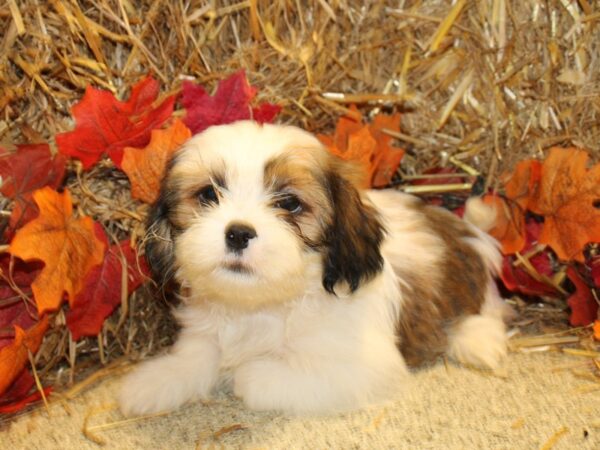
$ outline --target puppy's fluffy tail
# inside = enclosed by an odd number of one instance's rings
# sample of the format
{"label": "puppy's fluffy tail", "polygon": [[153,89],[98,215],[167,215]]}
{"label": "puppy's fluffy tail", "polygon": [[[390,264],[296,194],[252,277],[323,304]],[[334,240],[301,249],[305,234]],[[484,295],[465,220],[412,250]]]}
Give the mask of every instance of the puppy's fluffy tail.
{"label": "puppy's fluffy tail", "polygon": [[464,220],[470,223],[481,230],[487,232],[493,228],[496,220],[496,210],[492,206],[485,204],[480,197],[471,197],[466,201],[465,207]]}

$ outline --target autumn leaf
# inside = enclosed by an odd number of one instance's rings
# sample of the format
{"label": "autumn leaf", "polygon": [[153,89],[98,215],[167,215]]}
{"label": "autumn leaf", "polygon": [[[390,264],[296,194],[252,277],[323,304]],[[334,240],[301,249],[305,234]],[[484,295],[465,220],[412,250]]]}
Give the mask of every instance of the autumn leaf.
{"label": "autumn leaf", "polygon": [[235,121],[253,119],[262,123],[272,121],[281,109],[279,106],[266,103],[260,105],[256,108],[252,108],[251,102],[257,94],[257,89],[249,85],[244,71],[240,70],[229,77],[219,82],[216,92],[213,96],[209,95],[203,87],[188,81],[183,82],[182,95],[182,104],[187,111],[184,122],[194,135],[211,126],[231,123]]}
{"label": "autumn leaf", "polygon": [[508,174],[504,174],[502,178],[506,179],[505,186],[505,196],[517,204],[524,210],[528,209],[532,200],[536,197],[541,177],[541,172],[542,164],[536,160],[526,160],[518,163],[512,173]]}
{"label": "autumn leaf", "polygon": [[128,176],[131,182],[131,189],[132,197],[139,199],[147,203],[153,203],[158,196],[161,180],[167,163],[171,156],[191,135],[190,130],[179,120],[175,120],[171,126],[163,130],[153,130],[150,142],[146,147],[141,149],[129,147],[125,148],[122,164],[122,169]]}
{"label": "autumn leaf", "polygon": [[593,335],[596,340],[600,340],[600,320],[596,320],[594,321],[593,330]]}
{"label": "autumn leaf", "polygon": [[[547,249],[539,252],[528,259],[531,267],[535,272],[531,272],[525,268],[522,264],[518,265],[513,264],[518,260],[513,256],[504,256],[501,274],[501,279],[506,288],[512,292],[516,292],[531,296],[539,296],[548,295],[553,296],[557,294],[557,288],[543,278],[550,279],[554,276],[554,268]],[[528,253],[537,245],[542,226],[543,225],[529,218],[525,224],[525,232],[526,242],[523,248],[523,253]]]}
{"label": "autumn leaf", "polygon": [[35,355],[42,341],[48,326],[48,317],[44,316],[37,324],[25,331],[19,327],[15,325],[15,339],[11,344],[0,349],[0,395],[2,395],[6,390],[21,373],[28,360],[28,351]]}
{"label": "autumn leaf", "polygon": [[593,242],[600,242],[600,210],[597,206],[600,199],[600,164],[587,170],[588,155],[585,151],[573,148],[552,148],[542,166],[541,177],[538,194],[531,202],[530,209],[535,213],[544,216],[544,226],[540,238],[540,242],[550,245],[561,260],[567,261],[574,260],[584,262],[583,250],[586,244]]}
{"label": "autumn leaf", "polygon": [[171,115],[173,111],[175,96],[166,97],[157,107],[152,107],[159,94],[159,82],[148,76],[133,86],[129,100],[125,102],[117,100],[111,92],[88,86],[82,100],[72,107],[72,114],[76,122],[75,130],[56,135],[57,146],[62,154],[80,159],[86,170],[98,161],[103,154],[107,154],[117,167],[121,166],[124,147],[143,147],[148,144],[152,130],[160,127]]}
{"label": "autumn leaf", "polygon": [[[18,407],[21,399],[25,398],[30,391],[34,384],[34,380],[27,368],[24,368],[20,373],[11,383],[11,384],[0,397],[0,413],[9,413],[13,408]],[[10,408],[8,411],[5,409]]]}
{"label": "autumn leaf", "polygon": [[262,124],[267,123],[272,123],[281,111],[281,106],[269,103],[261,103],[258,107],[252,108],[252,120]]}
{"label": "autumn leaf", "polygon": [[[383,130],[399,131],[400,119],[400,113],[390,116],[381,114],[376,116],[371,124],[365,124],[347,116],[342,117],[338,120],[333,136],[318,134],[318,138],[331,153],[347,161],[353,161],[363,168],[367,177],[365,187],[382,187],[388,185],[396,172],[403,156],[404,151],[391,145],[392,138]],[[356,111],[355,106],[351,110]]]}
{"label": "autumn leaf", "polygon": [[29,297],[32,295],[31,284],[39,274],[43,265],[40,263],[27,263],[17,258],[12,258],[11,255],[5,253],[0,256],[0,349],[13,341],[14,335],[13,325],[17,325],[24,329],[28,328],[37,322],[37,310],[34,306],[26,304],[26,300],[22,296]]}
{"label": "autumn leaf", "polygon": [[95,236],[94,223],[90,217],[75,218],[72,214],[72,202],[68,190],[61,194],[47,187],[33,193],[33,197],[40,210],[39,216],[18,230],[9,248],[10,253],[26,261],[41,260],[46,264],[31,286],[39,313],[58,308],[62,300],[65,291],[71,303],[82,288],[85,276],[93,266],[101,264],[104,256],[104,244]]}
{"label": "autumn leaf", "polygon": [[0,176],[2,180],[0,191],[3,195],[15,201],[9,221],[9,237],[11,237],[15,230],[31,220],[39,213],[31,195],[33,191],[46,186],[57,188],[61,183],[64,177],[67,157],[59,154],[53,158],[48,144],[32,144],[30,145],[18,145],[16,151],[12,153],[0,148]]}
{"label": "autumn leaf", "polygon": [[[338,155],[345,153],[347,150],[349,139],[351,135],[359,131],[364,127],[362,123],[349,116],[343,116],[338,119],[333,136],[321,134],[317,135],[318,139],[333,153]],[[357,112],[356,107],[352,106],[350,110]]]}
{"label": "autumn leaf", "polygon": [[[71,310],[66,314],[67,325],[72,335],[73,340],[77,341],[83,336],[94,336],[101,332],[103,322],[121,302],[123,294],[128,297],[148,278],[149,270],[143,258],[138,258],[137,252],[130,246],[129,239],[117,245],[110,246],[101,265],[93,268],[86,277],[84,288],[74,299]],[[123,280],[123,271],[126,267],[126,278]],[[104,235],[104,242],[108,247],[108,243]],[[122,281],[126,281],[126,286],[123,286]]]}
{"label": "autumn leaf", "polygon": [[570,322],[571,326],[586,326],[598,319],[598,305],[593,296],[589,287],[581,277],[575,268],[571,266],[567,270],[567,276],[572,281],[575,286],[575,292],[568,298],[567,303],[571,309]]}
{"label": "autumn leaf", "polygon": [[[42,267],[42,263],[27,263],[6,253],[0,256],[0,350],[13,344],[16,337],[16,326],[20,329],[31,329],[38,322],[37,311],[34,305],[28,305],[22,296],[31,297],[31,284],[39,273]],[[20,372],[11,383],[4,393],[0,395],[0,413],[14,412],[23,408],[26,404],[36,400],[36,394],[28,395],[33,386],[34,381],[27,368],[23,367]],[[16,366],[15,371],[20,370]]]}
{"label": "autumn leaf", "polygon": [[494,207],[496,214],[496,225],[488,232],[502,244],[502,251],[505,255],[514,254],[522,250],[526,242],[525,231],[525,213],[537,191],[541,175],[541,163],[534,160],[526,160],[517,164],[513,172],[503,174],[505,193],[505,198],[495,195],[486,195],[483,200],[487,204]]}
{"label": "autumn leaf", "polygon": [[383,187],[389,185],[393,176],[396,172],[404,155],[404,150],[391,145],[392,137],[383,130],[389,130],[395,132],[400,132],[400,124],[401,116],[399,112],[392,115],[379,114],[374,117],[373,121],[369,126],[372,135],[375,139],[377,143],[376,152],[376,170],[372,182],[373,187]]}
{"label": "autumn leaf", "polygon": [[526,240],[525,235],[525,214],[521,207],[516,203],[510,200],[506,200],[498,195],[488,194],[483,197],[483,202],[493,207],[496,214],[496,218],[494,226],[489,232],[502,246],[502,253],[506,255],[514,254],[521,251],[525,245]]}
{"label": "autumn leaf", "polygon": [[588,264],[593,283],[594,281],[594,286],[600,288],[600,255],[596,255],[589,260]]}
{"label": "autumn leaf", "polygon": [[[12,383],[8,389],[0,397],[0,414],[11,414],[20,411],[29,404],[40,400],[42,396],[40,392],[37,389],[30,393],[35,383],[34,379],[27,368],[24,368]],[[43,390],[46,397],[52,392],[52,387],[45,387]]]}
{"label": "autumn leaf", "polygon": [[343,159],[356,162],[367,170],[366,178],[364,187],[369,187],[374,175],[376,168],[373,162],[374,154],[377,143],[366,126],[349,136],[347,146],[344,152],[340,152],[337,148],[332,148],[332,153]]}

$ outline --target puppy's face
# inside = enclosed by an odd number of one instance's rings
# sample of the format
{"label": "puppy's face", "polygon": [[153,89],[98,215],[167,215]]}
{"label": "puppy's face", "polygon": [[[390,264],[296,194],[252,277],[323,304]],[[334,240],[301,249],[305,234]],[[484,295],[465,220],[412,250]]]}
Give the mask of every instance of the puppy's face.
{"label": "puppy's face", "polygon": [[332,293],[337,282],[346,282],[352,291],[382,268],[382,260],[379,249],[383,231],[373,210],[362,202],[345,165],[331,156],[312,135],[294,127],[238,122],[234,124],[213,127],[189,140],[178,152],[169,167],[162,186],[161,194],[150,215],[146,250],[148,259],[160,283],[172,276],[181,284],[190,288],[193,298],[206,299],[245,308],[289,301],[312,289],[325,289]]}

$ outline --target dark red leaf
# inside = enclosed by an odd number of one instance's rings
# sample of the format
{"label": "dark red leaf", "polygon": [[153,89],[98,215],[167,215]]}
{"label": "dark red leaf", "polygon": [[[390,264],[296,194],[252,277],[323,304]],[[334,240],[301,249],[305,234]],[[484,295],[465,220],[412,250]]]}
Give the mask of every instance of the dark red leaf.
{"label": "dark red leaf", "polygon": [[[531,296],[556,295],[557,291],[550,284],[539,281],[534,278],[526,271],[521,267],[516,267],[513,265],[514,261],[514,257],[510,256],[504,256],[501,277],[502,281],[508,290],[512,292],[516,292]],[[536,263],[538,272],[546,267],[550,267],[550,261],[547,254],[542,253],[529,260]]]}
{"label": "dark red leaf", "polygon": [[213,125],[228,124],[236,121],[253,119],[261,123],[272,121],[281,108],[267,103],[260,105],[256,108],[252,108],[250,104],[257,93],[257,89],[249,85],[243,69],[224,80],[220,81],[214,95],[210,96],[203,87],[188,81],[183,82],[182,103],[187,111],[184,122],[194,135]]}
{"label": "dark red leaf", "polygon": [[15,230],[36,217],[39,211],[32,197],[32,192],[46,186],[57,188],[62,182],[65,172],[67,158],[60,154],[53,157],[48,144],[33,144],[29,145],[18,145],[16,151],[12,153],[0,148],[0,176],[2,180],[0,192],[5,196],[15,200],[10,219],[7,240],[11,237]]}
{"label": "dark red leaf", "polygon": [[[38,263],[27,263],[17,258],[13,258],[11,268],[11,258],[9,254],[1,254],[0,259],[0,350],[11,345],[15,342],[15,326],[28,330],[33,329],[38,320],[36,304],[27,304],[22,295],[31,296],[31,284],[39,273],[44,264]],[[0,395],[0,412],[12,412],[20,409],[26,405],[29,397],[25,398],[32,388],[34,382],[27,368],[17,369],[21,370],[4,393]]]}
{"label": "dark red leaf", "polygon": [[34,303],[27,305],[20,295],[31,296],[31,284],[39,273],[43,265],[40,263],[26,263],[15,257],[13,261],[12,274],[10,271],[10,254],[4,254],[0,256],[0,349],[13,342],[14,336],[14,325],[18,325],[23,329],[29,329],[37,320],[37,309]]}
{"label": "dark red leaf", "polygon": [[592,257],[590,261],[589,260],[588,265],[590,269],[591,276],[595,286],[600,288],[600,255],[595,255],[597,256]]}
{"label": "dark red leaf", "polygon": [[34,325],[26,330],[16,325],[14,326],[15,336],[12,342],[0,349],[0,396],[14,383],[14,381],[19,377],[29,361],[29,355],[35,355],[39,348],[43,340],[49,324],[49,317],[45,315]]}
{"label": "dark red leaf", "polygon": [[35,381],[28,369],[24,369],[8,389],[4,393],[0,398],[0,405],[5,405],[11,403],[13,403],[26,396],[34,385]]}
{"label": "dark red leaf", "polygon": [[152,106],[159,93],[159,82],[148,76],[133,87],[129,100],[125,102],[117,100],[111,92],[88,86],[82,100],[72,107],[72,114],[76,122],[75,130],[55,136],[60,153],[80,159],[84,167],[89,168],[98,161],[103,154],[107,154],[113,161],[120,168],[124,147],[144,147],[149,143],[151,131],[161,126],[171,115],[173,111],[175,96],[168,96],[156,109]]}
{"label": "dark red leaf", "polygon": [[567,303],[571,309],[570,322],[572,326],[585,326],[590,324],[598,318],[598,305],[593,296],[589,287],[579,274],[575,268],[571,266],[567,270],[567,276],[573,283],[576,289],[574,293],[568,298]]}
{"label": "dark red leaf", "polygon": [[281,106],[268,103],[263,103],[257,107],[252,109],[252,119],[260,123],[272,123],[281,110]]}
{"label": "dark red leaf", "polygon": [[[138,257],[137,253],[126,240],[117,245],[113,245],[108,248],[103,263],[91,270],[87,276],[84,288],[76,297],[72,308],[66,315],[67,325],[71,332],[74,340],[78,340],[83,336],[95,336],[100,332],[104,321],[121,302],[122,277],[123,263],[127,264],[127,290],[129,295],[142,284],[149,272],[144,259]],[[103,240],[108,245],[105,235]]]}
{"label": "dark red leaf", "polygon": [[[504,284],[509,291],[533,296],[556,295],[558,291],[550,284],[539,280],[531,276],[528,271],[521,266],[513,266],[516,259],[514,256],[505,256],[503,260],[503,265],[501,274],[501,278]],[[529,259],[530,263],[535,269],[538,274],[543,275],[549,278],[554,275],[554,271],[548,250],[544,250]],[[533,220],[529,219],[526,223],[526,241],[522,252],[527,253],[537,244],[542,225]]]}
{"label": "dark red leaf", "polygon": [[[29,404],[41,399],[41,394],[36,390],[30,394],[35,384],[34,379],[28,370],[25,368],[17,378],[2,396],[0,396],[0,414],[8,414],[17,412],[21,410]],[[44,389],[44,393],[47,397],[53,388],[48,387]]]}

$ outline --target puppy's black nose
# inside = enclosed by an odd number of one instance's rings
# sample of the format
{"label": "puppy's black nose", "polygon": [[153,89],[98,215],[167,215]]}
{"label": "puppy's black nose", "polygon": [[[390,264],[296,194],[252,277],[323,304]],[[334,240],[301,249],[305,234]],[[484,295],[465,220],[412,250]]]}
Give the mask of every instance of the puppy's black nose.
{"label": "puppy's black nose", "polygon": [[240,223],[231,223],[225,232],[225,239],[227,247],[231,250],[238,252],[248,247],[249,241],[257,236],[255,229],[250,226]]}

